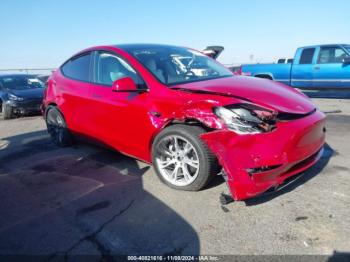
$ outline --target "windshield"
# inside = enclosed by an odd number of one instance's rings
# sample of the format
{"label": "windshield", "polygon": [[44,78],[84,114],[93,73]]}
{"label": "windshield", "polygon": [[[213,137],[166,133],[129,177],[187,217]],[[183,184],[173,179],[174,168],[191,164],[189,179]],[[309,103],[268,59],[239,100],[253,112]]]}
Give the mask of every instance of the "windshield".
{"label": "windshield", "polygon": [[44,84],[42,81],[35,77],[31,76],[6,76],[1,78],[0,79],[0,84],[6,89],[22,90],[25,89],[44,88]]}
{"label": "windshield", "polygon": [[212,79],[231,76],[234,74],[228,69],[214,60],[199,52],[184,48],[179,47],[161,46],[153,46],[151,47],[138,47],[126,50],[130,53],[152,73],[162,84],[173,85],[183,83],[187,83]]}

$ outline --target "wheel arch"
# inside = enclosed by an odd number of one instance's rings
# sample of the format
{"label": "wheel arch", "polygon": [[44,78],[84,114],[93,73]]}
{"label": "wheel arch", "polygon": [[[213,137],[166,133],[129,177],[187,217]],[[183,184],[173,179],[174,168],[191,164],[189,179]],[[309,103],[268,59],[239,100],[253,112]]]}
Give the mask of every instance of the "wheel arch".
{"label": "wheel arch", "polygon": [[254,77],[261,78],[265,79],[274,80],[273,75],[269,73],[261,73],[254,75]]}
{"label": "wheel arch", "polygon": [[214,128],[201,121],[198,119],[190,117],[185,117],[187,118],[181,119],[173,118],[164,123],[161,127],[156,130],[152,136],[149,143],[148,148],[150,155],[150,160],[152,164],[152,154],[153,154],[152,150],[153,144],[157,136],[165,129],[171,126],[177,125],[192,126],[198,126],[202,128],[207,132],[210,132],[216,130],[216,128]]}
{"label": "wheel arch", "polygon": [[50,103],[45,107],[44,112],[44,117],[46,120],[47,113],[49,108],[52,107],[56,108],[56,110],[58,110],[64,119],[66,121],[65,117],[61,110],[59,108],[57,104],[53,102]]}
{"label": "wheel arch", "polygon": [[195,118],[186,118],[183,120],[173,119],[165,124],[162,129],[178,124],[194,126],[199,126],[208,131],[213,130],[209,126],[199,120]]}

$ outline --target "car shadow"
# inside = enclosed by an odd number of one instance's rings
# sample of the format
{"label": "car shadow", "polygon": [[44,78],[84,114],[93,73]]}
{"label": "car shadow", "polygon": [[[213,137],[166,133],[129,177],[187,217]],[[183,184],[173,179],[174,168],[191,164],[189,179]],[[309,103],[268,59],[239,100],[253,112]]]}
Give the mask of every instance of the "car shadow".
{"label": "car shadow", "polygon": [[329,257],[327,261],[330,262],[343,262],[350,261],[350,253],[348,252],[339,252],[335,250],[334,250],[332,255]]}
{"label": "car shadow", "polygon": [[350,99],[350,87],[348,90],[342,89],[321,89],[309,90],[307,89],[301,90],[304,94],[311,98],[315,98],[342,99]]}
{"label": "car shadow", "polygon": [[224,183],[225,183],[225,181],[223,177],[220,175],[218,174],[214,176],[210,181],[202,190],[206,190],[219,186]]}
{"label": "car shadow", "polygon": [[250,199],[244,200],[246,206],[252,206],[261,204],[270,201],[275,198],[292,191],[301,185],[306,183],[317,175],[322,172],[322,171],[327,165],[330,159],[336,152],[327,144],[325,144],[323,154],[318,162],[313,166],[304,172],[298,175],[294,176],[295,177],[301,176],[297,180],[287,185],[283,189],[276,191],[268,192],[258,196]]}
{"label": "car shadow", "polygon": [[147,254],[158,255],[199,255],[200,247],[198,235],[192,226],[179,214],[159,199],[145,190],[143,186],[143,178],[149,170],[149,166],[111,150],[79,142],[71,147],[59,148],[52,144],[45,130],[0,138],[7,143],[0,150],[0,209],[3,210],[0,219],[0,255],[42,255],[34,260],[56,261],[62,259],[73,260],[82,255],[92,255],[111,262],[115,255],[143,255]]}

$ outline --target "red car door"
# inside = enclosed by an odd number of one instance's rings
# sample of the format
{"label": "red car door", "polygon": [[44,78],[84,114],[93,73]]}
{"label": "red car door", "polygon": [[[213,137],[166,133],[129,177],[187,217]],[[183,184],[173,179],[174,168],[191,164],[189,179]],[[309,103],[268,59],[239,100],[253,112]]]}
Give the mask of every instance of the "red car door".
{"label": "red car door", "polygon": [[150,134],[154,128],[148,117],[149,92],[112,92],[112,85],[115,80],[128,76],[133,78],[136,84],[141,88],[145,87],[143,80],[127,61],[116,54],[104,51],[96,51],[94,57],[94,84],[91,95],[94,105],[94,109],[90,116],[97,133],[99,139],[126,154],[136,156],[147,155],[143,152],[139,152],[140,148],[148,148]]}
{"label": "red car door", "polygon": [[91,79],[92,53],[88,52],[89,53],[84,53],[72,58],[62,65],[61,69],[57,72],[55,84],[57,85],[57,92],[56,96],[58,105],[64,116],[68,126],[72,130],[78,133],[89,134],[93,131],[89,117],[89,114],[92,108],[91,99],[91,90],[92,86],[90,81]]}

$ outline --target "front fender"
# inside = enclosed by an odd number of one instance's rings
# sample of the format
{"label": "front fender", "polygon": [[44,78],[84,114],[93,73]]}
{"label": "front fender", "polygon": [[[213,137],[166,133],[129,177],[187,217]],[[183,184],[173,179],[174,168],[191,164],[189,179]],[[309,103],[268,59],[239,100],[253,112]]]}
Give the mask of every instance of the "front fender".
{"label": "front fender", "polygon": [[216,116],[213,111],[213,108],[221,105],[219,102],[211,100],[206,100],[204,101],[191,101],[187,103],[183,106],[174,111],[169,114],[164,116],[156,114],[157,110],[151,110],[148,114],[151,121],[156,130],[153,135],[150,141],[149,147],[150,153],[151,151],[152,145],[155,138],[163,129],[170,125],[174,123],[183,123],[185,124],[191,121],[195,121],[200,123],[205,126],[211,129],[223,129],[224,125],[223,121]]}
{"label": "front fender", "polygon": [[218,102],[213,100],[208,100],[204,101],[197,101],[195,102],[191,101],[187,103],[181,108],[173,113],[172,119],[177,120],[183,121],[190,120],[196,120],[198,121],[207,127],[213,129],[221,129],[224,125],[223,121],[216,116],[213,111],[213,108],[222,105]]}

